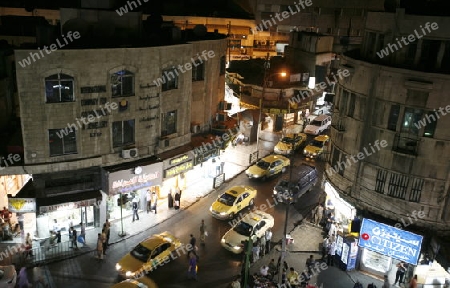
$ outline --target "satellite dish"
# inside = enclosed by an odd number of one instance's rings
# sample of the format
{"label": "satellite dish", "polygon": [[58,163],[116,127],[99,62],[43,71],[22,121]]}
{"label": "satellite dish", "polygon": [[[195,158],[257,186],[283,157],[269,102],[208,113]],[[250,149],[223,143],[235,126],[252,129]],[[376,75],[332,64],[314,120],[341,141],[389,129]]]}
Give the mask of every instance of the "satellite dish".
{"label": "satellite dish", "polygon": [[77,31],[81,34],[79,35],[86,35],[89,29],[89,24],[84,20],[78,18],[72,19],[71,19],[65,22],[62,27],[62,33],[67,36],[67,32],[71,31],[73,32]]}
{"label": "satellite dish", "polygon": [[206,26],[199,24],[200,25],[196,25],[193,29],[194,36],[195,35],[199,37],[202,37],[206,35],[207,31],[207,30]]}

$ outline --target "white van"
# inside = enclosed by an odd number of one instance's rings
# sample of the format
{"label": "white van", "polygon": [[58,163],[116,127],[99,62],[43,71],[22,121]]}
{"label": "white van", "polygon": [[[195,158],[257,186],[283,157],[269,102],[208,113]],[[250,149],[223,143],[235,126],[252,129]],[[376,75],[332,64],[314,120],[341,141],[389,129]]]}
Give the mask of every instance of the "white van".
{"label": "white van", "polygon": [[331,116],[323,114],[318,116],[311,121],[310,124],[305,127],[304,132],[304,133],[312,135],[318,135],[324,131],[324,130],[328,129],[331,124]]}

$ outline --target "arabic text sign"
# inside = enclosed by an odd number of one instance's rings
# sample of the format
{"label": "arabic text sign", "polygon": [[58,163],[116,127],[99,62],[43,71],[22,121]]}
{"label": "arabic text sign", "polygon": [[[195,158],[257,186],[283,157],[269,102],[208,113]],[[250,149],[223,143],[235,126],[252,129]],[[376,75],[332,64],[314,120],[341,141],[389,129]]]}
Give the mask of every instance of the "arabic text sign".
{"label": "arabic text sign", "polygon": [[417,264],[420,253],[422,241],[423,237],[397,228],[368,219],[363,219],[360,232],[359,246],[406,262],[415,265]]}

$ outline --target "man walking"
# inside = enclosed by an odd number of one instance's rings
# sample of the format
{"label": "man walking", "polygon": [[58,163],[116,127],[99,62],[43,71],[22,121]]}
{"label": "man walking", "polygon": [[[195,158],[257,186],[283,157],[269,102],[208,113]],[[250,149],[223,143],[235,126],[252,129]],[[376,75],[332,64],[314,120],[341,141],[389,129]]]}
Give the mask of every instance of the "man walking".
{"label": "man walking", "polygon": [[102,234],[100,233],[98,233],[97,246],[97,256],[99,260],[102,260],[103,258],[103,249]]}
{"label": "man walking", "polygon": [[151,195],[150,190],[147,190],[146,198],[147,204],[147,215],[151,210]]}
{"label": "man walking", "polygon": [[269,230],[266,230],[265,234],[266,242],[266,254],[269,254],[271,249],[271,245],[272,233],[271,229],[267,229]]}
{"label": "man walking", "polygon": [[323,215],[324,209],[322,205],[323,204],[319,204],[316,208],[316,212],[314,216],[314,224],[318,226],[320,223],[322,219]]}
{"label": "man walking", "polygon": [[154,210],[154,213],[157,214],[157,202],[158,198],[155,192],[152,192],[151,199],[151,203],[152,205],[151,210]]}
{"label": "man walking", "polygon": [[206,227],[204,221],[205,220],[201,220],[200,233],[200,238],[202,247],[203,246],[205,246],[206,231]]}
{"label": "man walking", "polygon": [[189,242],[192,248],[188,253],[188,257],[189,259],[190,255],[192,251],[194,255],[197,256],[196,250],[197,250],[196,242],[196,238],[192,235],[194,234],[190,234],[190,240]]}
{"label": "man walking", "polygon": [[80,235],[83,240],[83,247],[86,246],[86,237],[85,237],[86,235],[85,226],[83,222],[80,222]]}
{"label": "man walking", "polygon": [[138,202],[137,198],[134,198],[132,203],[133,217],[132,222],[133,222],[136,220],[134,219],[139,220],[138,209]]}
{"label": "man walking", "polygon": [[334,241],[330,241],[329,246],[328,252],[327,265],[330,266],[334,266],[335,248],[335,243]]}
{"label": "man walking", "polygon": [[265,254],[266,250],[266,238],[264,234],[260,239],[259,238],[261,248],[260,253],[261,257],[263,257],[266,253]]}
{"label": "man walking", "polygon": [[77,232],[75,228],[71,227],[70,228],[72,235],[72,239],[71,237],[72,243],[72,248],[75,248],[73,249],[78,250],[77,241]]}

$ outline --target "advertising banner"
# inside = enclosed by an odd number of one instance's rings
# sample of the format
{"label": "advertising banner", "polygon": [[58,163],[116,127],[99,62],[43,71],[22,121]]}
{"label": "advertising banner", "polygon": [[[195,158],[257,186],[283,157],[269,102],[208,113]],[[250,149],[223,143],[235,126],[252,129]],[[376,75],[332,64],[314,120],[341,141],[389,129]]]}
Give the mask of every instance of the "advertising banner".
{"label": "advertising banner", "polygon": [[368,219],[363,219],[360,232],[359,246],[399,260],[401,260],[414,265],[417,265],[420,254],[423,237],[419,235],[406,231],[381,223]]}

